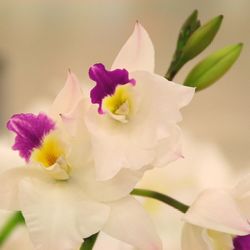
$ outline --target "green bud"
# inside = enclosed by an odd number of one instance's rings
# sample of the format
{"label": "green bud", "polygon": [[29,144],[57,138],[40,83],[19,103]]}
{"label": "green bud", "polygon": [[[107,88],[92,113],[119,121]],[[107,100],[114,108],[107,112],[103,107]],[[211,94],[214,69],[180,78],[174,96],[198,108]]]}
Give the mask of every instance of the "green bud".
{"label": "green bud", "polygon": [[203,60],[194,67],[188,75],[183,85],[187,86],[196,87],[196,91],[201,90],[209,86],[215,82],[226,73],[235,62],[239,56],[241,52],[243,45],[244,44],[240,43],[239,44],[228,46],[215,52]]}
{"label": "green bud", "polygon": [[214,18],[204,25],[198,28],[189,38],[182,52],[182,59],[185,63],[186,62],[190,60],[199,54],[212,42],[220,27],[223,19],[223,15],[221,15]]}

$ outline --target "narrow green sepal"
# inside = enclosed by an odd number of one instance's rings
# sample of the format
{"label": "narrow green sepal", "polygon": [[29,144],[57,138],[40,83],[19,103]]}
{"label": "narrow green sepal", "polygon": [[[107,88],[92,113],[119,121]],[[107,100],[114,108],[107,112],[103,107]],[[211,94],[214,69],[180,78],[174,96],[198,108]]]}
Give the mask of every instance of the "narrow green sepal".
{"label": "narrow green sepal", "polygon": [[178,36],[176,48],[172,59],[171,64],[165,76],[166,79],[171,80],[173,79],[175,75],[178,71],[183,65],[183,63],[180,59],[182,58],[182,51],[187,42],[189,38],[200,26],[200,22],[198,18],[198,11],[195,9],[192,13],[186,20],[183,24],[180,30],[179,36]]}
{"label": "narrow green sepal", "polygon": [[227,72],[235,62],[239,56],[243,48],[243,44],[239,42],[239,44],[228,46],[215,52],[197,64],[191,71],[186,78],[184,84],[185,86],[196,87],[196,91],[201,90],[209,86],[215,82]]}
{"label": "narrow green sepal", "polygon": [[189,38],[182,52],[182,62],[186,62],[192,59],[202,52],[202,51],[206,49],[213,40],[217,33],[221,25],[223,18],[222,14],[221,15],[214,18],[202,26],[197,29]]}
{"label": "narrow green sepal", "polygon": [[176,53],[181,53],[183,48],[186,44],[189,38],[200,26],[200,22],[198,18],[198,10],[194,10],[192,14],[188,17],[182,26],[178,37],[176,49]]}

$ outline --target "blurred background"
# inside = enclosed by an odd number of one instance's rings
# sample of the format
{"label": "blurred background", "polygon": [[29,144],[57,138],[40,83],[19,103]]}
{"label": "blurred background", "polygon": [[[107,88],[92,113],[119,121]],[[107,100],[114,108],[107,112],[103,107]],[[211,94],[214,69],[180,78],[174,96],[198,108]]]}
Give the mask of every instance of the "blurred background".
{"label": "blurred background", "polygon": [[[174,51],[179,30],[183,22],[194,9],[198,9],[200,18],[203,23],[217,15],[224,14],[224,20],[221,28],[213,43],[196,59],[188,63],[177,76],[175,81],[181,83],[189,71],[200,59],[214,51],[230,44],[241,42],[245,44],[241,57],[229,72],[213,86],[196,94],[191,104],[183,110],[184,119],[180,125],[184,131],[184,149],[187,153],[186,160],[182,163],[178,163],[164,173],[161,171],[145,177],[140,185],[146,187],[165,192],[189,204],[201,189],[212,186],[218,186],[231,183],[250,169],[250,24],[250,0],[209,0],[205,1],[191,0],[86,0],[79,1],[53,0],[34,1],[28,0],[0,0],[0,136],[4,137],[7,132],[5,128],[6,121],[14,113],[32,111],[51,102],[65,81],[68,67],[75,72],[83,83],[88,81],[88,67],[98,61],[110,66],[117,53],[132,32],[136,20],[140,21],[148,31],[154,43],[156,52],[156,70],[158,74],[164,75],[169,65]],[[176,247],[169,245],[172,239],[175,245],[176,239],[180,237],[181,226],[178,226],[178,235],[172,227],[165,228],[171,218],[174,222],[170,225],[175,225],[179,214],[162,220],[162,216],[156,217],[157,224],[166,229],[163,235],[169,235],[167,242],[170,250],[179,249],[179,242]],[[158,206],[146,202],[145,206],[154,214]],[[174,213],[164,207],[164,213]],[[1,158],[8,157],[4,150]]]}

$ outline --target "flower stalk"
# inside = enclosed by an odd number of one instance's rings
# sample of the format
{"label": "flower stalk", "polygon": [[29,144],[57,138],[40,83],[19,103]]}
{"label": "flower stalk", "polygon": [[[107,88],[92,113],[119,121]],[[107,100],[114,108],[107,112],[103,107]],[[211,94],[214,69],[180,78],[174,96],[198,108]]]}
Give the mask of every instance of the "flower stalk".
{"label": "flower stalk", "polygon": [[11,234],[18,225],[26,223],[25,222],[24,217],[20,211],[13,213],[8,219],[2,228],[1,227],[0,234],[0,246],[4,245],[3,244]]}
{"label": "flower stalk", "polygon": [[160,201],[178,210],[183,213],[186,213],[187,209],[188,211],[189,206],[171,197],[166,195],[159,192],[149,190],[145,189],[135,189],[130,193],[133,195],[145,197],[152,198]]}

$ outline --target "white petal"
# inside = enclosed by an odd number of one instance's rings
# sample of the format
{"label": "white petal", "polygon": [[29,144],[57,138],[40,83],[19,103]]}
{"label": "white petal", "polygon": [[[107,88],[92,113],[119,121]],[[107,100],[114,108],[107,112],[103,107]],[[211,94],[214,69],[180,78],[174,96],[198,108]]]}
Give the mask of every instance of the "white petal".
{"label": "white petal", "polygon": [[18,152],[14,151],[11,147],[13,143],[13,139],[8,136],[8,137],[1,136],[0,147],[0,158],[1,160],[0,173],[7,170],[8,169],[15,168],[16,166],[20,166],[24,164],[24,159],[23,159],[19,156]]}
{"label": "white petal", "polygon": [[159,75],[141,71],[131,73],[131,77],[136,80],[136,84],[134,88],[135,95],[136,101],[136,105],[135,109],[138,110],[136,117],[144,117],[148,115],[152,118],[161,120],[161,122],[165,120],[167,123],[172,122],[177,122],[181,120],[180,109],[188,104],[192,100],[195,90],[194,88],[187,87],[167,80],[163,77]]}
{"label": "white petal", "polygon": [[159,165],[164,165],[173,160],[181,156],[179,130],[175,123],[181,120],[180,108],[191,100],[194,92],[194,88],[188,88],[168,81],[162,77],[146,72],[135,72],[131,75],[138,81],[133,90],[134,94],[134,113],[126,125],[113,120],[107,115],[99,115],[96,111],[95,107],[91,107],[86,116],[86,124],[91,134],[92,145],[97,174],[97,178],[103,180],[111,178],[117,174],[123,168],[128,168],[133,170],[137,170],[154,164]]}
{"label": "white petal", "polygon": [[170,136],[161,140],[157,148],[157,153],[155,161],[153,164],[156,167],[164,167],[169,163],[174,161],[180,158],[183,158],[182,150],[182,146],[181,133],[180,128],[177,126],[172,126],[172,128],[169,127],[170,131],[171,131]]}
{"label": "white petal", "polygon": [[128,195],[133,189],[137,183],[140,178],[142,177],[143,173],[142,171],[133,171],[126,169],[121,170],[116,176],[109,180],[103,181],[96,180],[96,176],[94,168],[94,164],[93,163],[88,166],[86,166],[80,170],[80,168],[76,171],[72,172],[73,176],[71,177],[76,179],[82,187],[85,192],[90,196],[100,201],[113,201],[124,197]]}
{"label": "white petal", "polygon": [[50,115],[56,120],[60,120],[60,114],[66,114],[72,111],[76,106],[83,96],[80,84],[75,74],[68,70],[68,74],[66,82],[63,88],[59,93],[55,99],[53,103],[50,111]]}
{"label": "white petal", "polygon": [[[34,250],[34,247],[30,239],[27,229],[25,225],[20,225],[15,228],[14,232],[11,233],[11,234],[4,243],[2,247],[3,250],[14,250],[18,249],[25,250]],[[21,249],[20,247],[21,245]]]}
{"label": "white petal", "polygon": [[213,250],[210,244],[208,244],[205,234],[206,234],[206,230],[200,227],[192,225],[187,223],[187,224],[184,225],[182,233],[182,250]]}
{"label": "white petal", "polygon": [[161,242],[157,234],[156,234],[154,226],[149,217],[139,203],[132,197],[128,197],[118,201],[110,204],[111,208],[111,211],[109,219],[103,229],[103,233],[104,232],[111,236],[134,246],[139,249],[144,250],[155,250],[162,249]]}
{"label": "white petal", "polygon": [[120,51],[113,64],[111,69],[118,69],[118,68],[122,69],[124,68],[129,71],[143,70],[153,72],[155,64],[154,59],[155,56],[154,49],[152,42],[147,32],[140,23],[137,22],[134,30],[132,34]]}
{"label": "white petal", "polygon": [[94,159],[95,162],[96,174],[98,180],[105,180],[110,179],[116,175],[122,168],[128,168],[133,170],[137,170],[147,165],[153,161],[154,157],[154,153],[152,150],[148,149],[142,141],[144,133],[143,129],[141,129],[140,133],[135,134],[133,128],[128,123],[122,126],[116,121],[112,120],[107,116],[101,116],[98,114],[93,106],[89,111],[86,118],[86,123],[88,128],[91,133],[91,140]]}
{"label": "white petal", "polygon": [[94,250],[136,250],[135,248],[130,245],[116,239],[102,232],[99,235],[94,247]]}
{"label": "white petal", "polygon": [[152,150],[139,146],[140,142],[136,140],[139,138],[135,136],[133,138],[133,133],[123,131],[119,134],[115,134],[114,131],[105,131],[108,133],[96,135],[91,136],[93,153],[95,162],[96,174],[98,180],[107,180],[113,178],[121,169],[126,168],[136,171],[152,162],[154,158],[154,153]]}
{"label": "white petal", "polygon": [[202,193],[191,206],[183,218],[189,223],[200,226],[205,228],[223,232],[231,234],[240,235],[250,234],[250,226],[246,218],[242,213],[239,207],[229,191],[220,189],[210,189],[212,190],[207,190]]}
{"label": "white petal", "polygon": [[250,175],[248,174],[240,180],[238,184],[234,187],[232,191],[235,198],[244,215],[248,218],[248,221],[250,221]]}
{"label": "white petal", "polygon": [[242,178],[233,189],[232,191],[234,196],[236,197],[234,198],[241,199],[245,197],[250,195],[250,174],[248,174]]}
{"label": "white petal", "polygon": [[85,136],[87,133],[84,120],[84,115],[89,104],[89,100],[85,98],[83,98],[76,102],[76,103],[72,110],[67,113],[61,114],[60,113],[60,117],[63,123],[63,127],[68,134],[72,136]]}
{"label": "white petal", "polygon": [[99,231],[107,219],[109,212],[109,208],[105,205],[92,201],[87,200],[77,187],[75,187],[69,182],[57,182],[49,183],[37,181],[23,180],[20,186],[20,197],[21,209],[24,215],[28,229],[36,250],[74,250],[78,248],[82,242],[82,239],[91,235]]}
{"label": "white petal", "polygon": [[28,176],[40,177],[43,178],[43,174],[39,170],[31,168],[27,166],[23,167],[20,167],[11,169],[6,171],[1,174],[0,175],[0,207],[1,209],[12,210],[20,210],[19,197],[19,184],[22,179]]}

